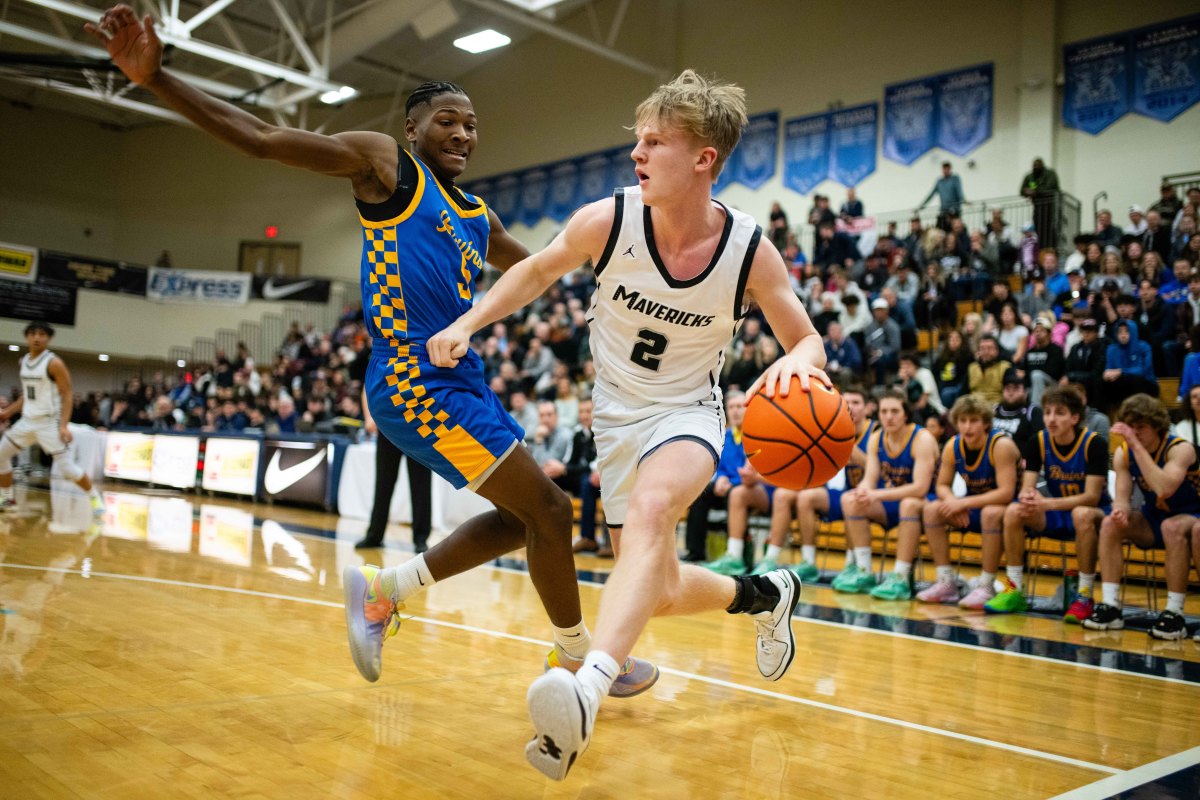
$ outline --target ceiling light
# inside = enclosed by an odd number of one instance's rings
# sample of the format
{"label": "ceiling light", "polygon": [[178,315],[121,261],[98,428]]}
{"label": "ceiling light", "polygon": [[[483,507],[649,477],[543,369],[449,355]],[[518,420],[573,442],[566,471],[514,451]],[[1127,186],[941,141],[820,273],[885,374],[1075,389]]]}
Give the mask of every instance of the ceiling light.
{"label": "ceiling light", "polygon": [[357,90],[349,86],[342,86],[340,89],[327,91],[321,94],[319,98],[322,103],[329,104],[336,104],[348,100],[357,95]]}
{"label": "ceiling light", "polygon": [[186,361],[181,359],[176,362],[178,368],[182,368],[186,367]]}
{"label": "ceiling light", "polygon": [[98,360],[102,362],[107,362],[110,358],[108,354],[99,354],[98,356]]}
{"label": "ceiling light", "polygon": [[18,352],[20,349],[18,345],[9,345],[7,350],[14,352]]}
{"label": "ceiling light", "polygon": [[487,29],[455,40],[454,45],[459,48],[472,53],[480,53],[507,45],[512,41],[509,37],[491,29]]}
{"label": "ceiling light", "polygon": [[564,0],[504,0],[510,4],[532,13],[536,13],[559,4]]}

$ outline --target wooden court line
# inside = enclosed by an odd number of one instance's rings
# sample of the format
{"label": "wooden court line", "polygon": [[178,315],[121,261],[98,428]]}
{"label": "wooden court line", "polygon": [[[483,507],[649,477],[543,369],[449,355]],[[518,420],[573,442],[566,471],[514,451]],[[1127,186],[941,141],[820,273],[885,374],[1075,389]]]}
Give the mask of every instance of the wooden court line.
{"label": "wooden court line", "polygon": [[1200,763],[1200,746],[1174,754],[1161,759],[1058,795],[1051,800],[1102,800],[1129,790]]}
{"label": "wooden court line", "polygon": [[[886,724],[1033,757],[1112,775],[1123,775],[1124,771],[1108,766],[920,724],[780,693],[661,666],[659,671],[680,677],[730,689]],[[343,609],[343,603],[232,587],[217,586],[169,579],[88,570],[86,574],[89,578],[107,578],[222,592],[254,597],[287,601],[339,609]],[[551,642],[509,633],[423,617],[413,616],[406,619],[442,627],[498,638],[532,644],[544,648],[551,647]],[[0,567],[59,573],[85,575],[84,570],[28,565],[0,563]]]}
{"label": "wooden court line", "polygon": [[[1028,659],[1044,663],[1075,667],[1118,675],[1161,681],[1200,689],[1200,684],[1182,679],[1118,669],[1101,665],[1077,662],[1020,652],[976,646],[968,643],[950,641],[887,630],[859,626],[801,616],[793,616],[793,620],[845,630],[862,632],[927,643],[966,649],[979,653],[986,653]],[[483,566],[489,569],[516,574],[528,575],[527,571],[513,568],[488,564]],[[578,584],[600,588],[604,587],[604,583],[579,579]],[[1093,648],[1101,651],[1105,648]]]}

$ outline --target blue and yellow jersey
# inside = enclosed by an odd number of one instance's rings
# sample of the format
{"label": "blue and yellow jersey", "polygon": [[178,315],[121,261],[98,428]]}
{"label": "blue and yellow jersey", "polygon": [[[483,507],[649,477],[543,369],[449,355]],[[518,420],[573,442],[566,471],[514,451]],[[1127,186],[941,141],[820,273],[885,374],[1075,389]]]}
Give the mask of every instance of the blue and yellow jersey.
{"label": "blue and yellow jersey", "polygon": [[[1084,428],[1071,446],[1064,451],[1060,451],[1049,432],[1044,430],[1037,433],[1037,446],[1050,495],[1058,498],[1076,496],[1084,492],[1088,475],[1106,476],[1107,464],[1103,473],[1095,469],[1089,470],[1089,451],[1096,447],[1103,451],[1103,458],[1107,462],[1107,446],[1096,432]],[[1106,482],[1098,506],[1111,505]]]}
{"label": "blue and yellow jersey", "polygon": [[921,427],[913,423],[909,423],[910,431],[904,446],[899,452],[893,453],[888,449],[886,441],[886,432],[880,427],[877,434],[879,438],[877,449],[877,454],[880,465],[880,479],[882,488],[895,488],[912,483],[915,466],[915,461],[912,450],[912,446],[916,436]]}
{"label": "blue and yellow jersey", "polygon": [[[1125,450],[1131,476],[1141,490],[1144,499],[1143,512],[1149,516],[1165,517],[1180,514],[1200,514],[1200,464],[1194,463],[1190,466],[1180,486],[1170,497],[1160,498],[1150,486],[1141,472],[1136,460],[1129,451],[1127,442],[1120,446]],[[1174,447],[1181,446],[1192,447],[1187,441],[1169,433],[1163,437],[1158,450],[1154,455],[1155,463],[1160,468],[1165,465],[1168,454]]]}
{"label": "blue and yellow jersey", "polygon": [[357,201],[363,234],[363,248],[360,267],[364,317],[375,346],[397,350],[413,344],[422,354],[424,341],[449,325],[471,308],[475,279],[485,263],[490,227],[486,205],[478,198],[464,193],[456,187],[441,184],[426,165],[400,147],[397,189],[391,199],[375,204]]}
{"label": "blue and yellow jersey", "polygon": [[[865,471],[864,467],[848,463],[845,468],[845,473],[846,487],[851,488],[856,487],[861,481]],[[865,429],[857,442],[856,447],[865,455],[868,451],[868,443],[871,436],[875,429],[875,420],[868,419]]]}
{"label": "blue and yellow jersey", "polygon": [[1006,434],[991,429],[988,434],[987,440],[977,453],[972,455],[967,449],[961,435],[956,435],[952,441],[956,472],[963,477],[969,495],[983,494],[998,487],[993,452],[997,441]]}

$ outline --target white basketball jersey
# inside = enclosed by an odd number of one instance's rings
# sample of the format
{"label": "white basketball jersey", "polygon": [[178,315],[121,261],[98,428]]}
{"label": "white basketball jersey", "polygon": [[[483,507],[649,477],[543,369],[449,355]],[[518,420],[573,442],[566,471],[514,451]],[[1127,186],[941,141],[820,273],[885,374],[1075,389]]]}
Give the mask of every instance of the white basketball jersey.
{"label": "white basketball jersey", "polygon": [[604,251],[595,268],[598,284],[588,316],[591,348],[599,385],[631,404],[686,403],[719,398],[718,382],[726,349],[744,312],[743,293],[762,230],[750,216],[717,203],[726,213],[725,225],[718,246],[708,266],[694,278],[679,280],[671,275],[661,261],[654,240],[650,209],[643,204],[641,189],[635,186],[615,191],[615,221]]}
{"label": "white basketball jersey", "polygon": [[37,419],[48,418],[57,419],[61,408],[60,396],[56,383],[48,374],[48,367],[56,355],[48,350],[33,360],[27,352],[20,360],[20,378],[22,385],[24,402],[21,411],[23,418]]}

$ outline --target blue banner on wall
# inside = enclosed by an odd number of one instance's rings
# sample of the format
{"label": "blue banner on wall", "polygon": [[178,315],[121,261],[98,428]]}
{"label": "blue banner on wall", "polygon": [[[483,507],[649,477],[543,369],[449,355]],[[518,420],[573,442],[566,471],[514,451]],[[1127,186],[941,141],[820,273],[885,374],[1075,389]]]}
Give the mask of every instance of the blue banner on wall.
{"label": "blue banner on wall", "polygon": [[517,221],[516,215],[519,207],[521,188],[519,177],[515,174],[510,173],[495,177],[493,183],[491,207],[505,225],[511,224]]}
{"label": "blue banner on wall", "polygon": [[1130,83],[1132,72],[1130,65],[1130,49],[1127,36],[1123,35],[1095,39],[1064,46],[1064,86],[1062,120],[1066,127],[1075,128],[1096,135],[1129,112]]}
{"label": "blue banner on wall", "polygon": [[635,165],[631,155],[634,145],[625,145],[608,150],[609,166],[609,184],[603,196],[607,197],[612,195],[613,190],[617,187],[624,187],[635,185],[638,181],[634,171]]}
{"label": "blue banner on wall", "polygon": [[465,192],[476,196],[489,206],[492,206],[493,196],[492,198],[494,184],[492,178],[487,178],[472,182],[463,188]]}
{"label": "blue banner on wall", "polygon": [[579,180],[579,168],[577,160],[572,159],[559,162],[549,167],[549,193],[547,209],[550,217],[558,222],[562,222],[568,218],[577,207],[576,202]]}
{"label": "blue banner on wall", "polygon": [[878,103],[872,103],[830,113],[830,159],[829,177],[848,187],[853,187],[875,171],[878,133]]}
{"label": "blue banner on wall", "polygon": [[990,138],[992,133],[993,86],[993,65],[989,63],[947,73],[938,77],[937,145],[943,149],[961,157],[973,151]]}
{"label": "blue banner on wall", "polygon": [[725,169],[732,172],[732,180],[753,189],[758,189],[776,174],[776,167],[779,136],[779,111],[773,111],[751,116],[738,145]]}
{"label": "blue banner on wall", "polygon": [[784,124],[784,167],[783,182],[785,186],[801,194],[807,194],[825,179],[829,172],[829,114],[824,113],[787,120]]}
{"label": "blue banner on wall", "polygon": [[1134,73],[1133,111],[1164,122],[1172,120],[1200,100],[1200,15],[1133,31]]}
{"label": "blue banner on wall", "polygon": [[548,174],[546,168],[536,167],[525,171],[521,175],[520,209],[517,219],[522,223],[531,227],[539,222],[547,213],[548,186],[547,182]]}
{"label": "blue banner on wall", "polygon": [[590,154],[577,159],[578,171],[578,183],[576,205],[580,206],[598,200],[612,192],[612,185],[609,181],[609,172],[610,162],[606,151]]}
{"label": "blue banner on wall", "polygon": [[937,136],[937,78],[925,78],[885,87],[884,112],[883,157],[909,166],[933,147]]}

